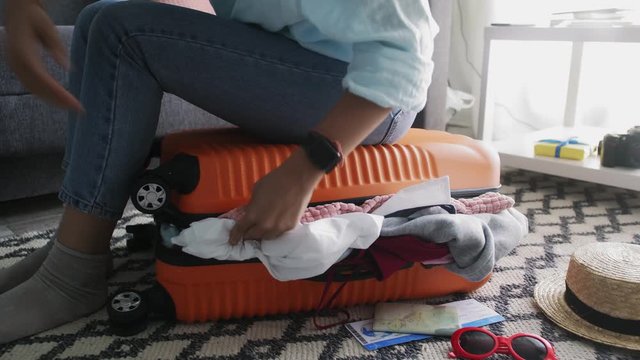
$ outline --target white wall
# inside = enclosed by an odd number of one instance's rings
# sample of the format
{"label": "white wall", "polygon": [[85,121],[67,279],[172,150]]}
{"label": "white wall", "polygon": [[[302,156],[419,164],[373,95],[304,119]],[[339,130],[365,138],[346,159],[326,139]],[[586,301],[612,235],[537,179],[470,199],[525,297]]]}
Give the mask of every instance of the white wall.
{"label": "white wall", "polygon": [[[497,139],[507,134],[561,124],[568,72],[570,43],[533,43],[504,42],[494,48],[494,60],[499,61],[501,71],[492,79],[496,87],[496,132]],[[640,10],[639,0],[455,0],[452,36],[452,46],[450,70],[450,86],[473,94],[479,99],[484,27],[492,23],[523,23],[548,24],[548,15],[553,12],[616,7]],[[595,44],[585,46],[582,83],[579,94],[577,118],[579,122],[591,125],[626,128],[634,124],[640,124],[640,112],[637,108],[640,78],[640,44]],[[452,120],[452,124],[474,127],[478,114],[478,102],[473,109],[459,112]]]}

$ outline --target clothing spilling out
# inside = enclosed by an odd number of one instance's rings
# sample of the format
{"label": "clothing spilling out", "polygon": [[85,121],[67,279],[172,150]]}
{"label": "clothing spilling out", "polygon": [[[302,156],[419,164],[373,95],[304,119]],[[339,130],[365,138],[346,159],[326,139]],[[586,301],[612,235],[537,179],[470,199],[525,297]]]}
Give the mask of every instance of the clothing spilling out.
{"label": "clothing spilling out", "polygon": [[202,258],[230,261],[241,261],[258,258],[274,278],[283,281],[312,278],[323,274],[332,267],[355,256],[363,257],[377,279],[384,280],[397,271],[417,263],[427,266],[441,265],[470,281],[480,281],[491,273],[496,262],[513,250],[528,232],[528,219],[513,207],[514,200],[502,194],[489,192],[473,198],[452,199],[448,176],[406,187],[396,194],[373,197],[360,205],[337,202],[308,208],[295,228],[272,240],[262,241],[246,239],[235,245],[228,244],[229,233],[235,223],[243,214],[243,208],[237,208],[218,217],[193,222],[187,229],[179,229],[166,223],[160,229],[165,246],[180,246],[185,253]]}

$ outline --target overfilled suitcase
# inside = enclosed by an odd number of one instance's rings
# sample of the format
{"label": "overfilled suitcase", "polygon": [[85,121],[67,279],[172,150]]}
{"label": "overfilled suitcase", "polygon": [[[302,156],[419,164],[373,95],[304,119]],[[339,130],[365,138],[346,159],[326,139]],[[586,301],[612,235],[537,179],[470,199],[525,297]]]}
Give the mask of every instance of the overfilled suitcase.
{"label": "overfilled suitcase", "polygon": [[[476,290],[487,281],[471,282],[439,266],[409,265],[383,281],[378,281],[372,274],[336,264],[329,283],[325,275],[310,279],[281,282],[273,278],[259,261],[232,262],[201,259],[182,252],[179,248],[162,246],[158,231],[132,227],[131,249],[144,236],[155,240],[156,271],[157,285],[144,293],[128,290],[117,293],[110,300],[108,308],[111,324],[118,333],[125,335],[140,331],[149,312],[160,313],[184,322],[193,322],[314,310],[330,287],[341,287],[341,293],[327,306],[332,308],[403,299],[433,297]],[[132,190],[131,199],[137,210],[154,215],[155,224],[170,223],[182,228],[197,220],[219,215],[248,202],[253,184],[287,158],[297,145],[267,144],[236,129],[215,129],[181,132],[165,136],[160,143],[160,166],[145,172]],[[395,144],[360,145],[346,158],[344,164],[325,176],[311,197],[311,205],[338,201],[360,203],[377,195],[392,194],[408,186],[445,175],[449,177],[453,197],[470,197],[498,189],[500,177],[499,159],[495,151],[482,142],[464,136],[421,129],[411,129],[405,137]]]}

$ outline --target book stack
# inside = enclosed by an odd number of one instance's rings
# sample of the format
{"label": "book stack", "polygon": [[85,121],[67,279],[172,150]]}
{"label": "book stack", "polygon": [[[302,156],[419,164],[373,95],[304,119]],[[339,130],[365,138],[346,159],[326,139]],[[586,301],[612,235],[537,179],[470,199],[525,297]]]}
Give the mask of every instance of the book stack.
{"label": "book stack", "polygon": [[601,9],[561,12],[552,14],[550,23],[551,27],[617,27],[638,25],[637,19],[638,15],[637,11],[627,9],[611,8]]}

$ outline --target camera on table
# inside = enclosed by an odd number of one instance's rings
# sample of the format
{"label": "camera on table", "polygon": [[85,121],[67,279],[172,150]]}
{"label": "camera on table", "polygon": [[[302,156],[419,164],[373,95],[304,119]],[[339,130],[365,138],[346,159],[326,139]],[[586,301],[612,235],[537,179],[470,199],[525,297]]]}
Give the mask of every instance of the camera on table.
{"label": "camera on table", "polygon": [[612,167],[619,166],[633,168],[640,168],[640,126],[636,126],[628,130],[627,134],[607,134],[599,144],[598,148],[598,152],[601,158],[601,165],[605,167]]}

